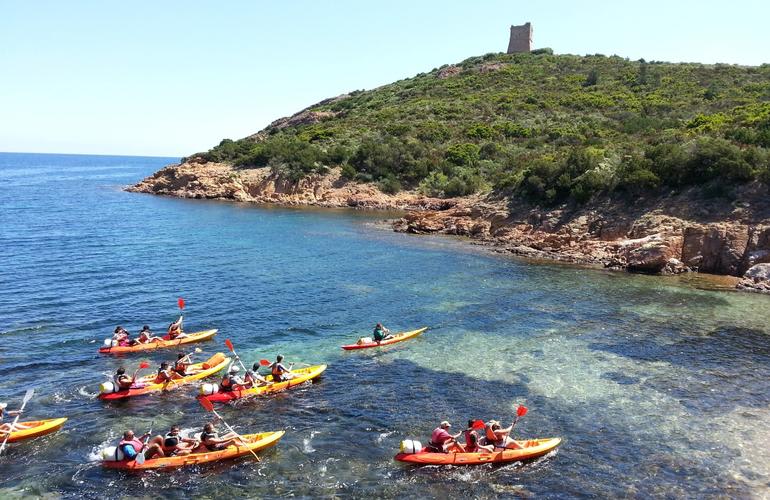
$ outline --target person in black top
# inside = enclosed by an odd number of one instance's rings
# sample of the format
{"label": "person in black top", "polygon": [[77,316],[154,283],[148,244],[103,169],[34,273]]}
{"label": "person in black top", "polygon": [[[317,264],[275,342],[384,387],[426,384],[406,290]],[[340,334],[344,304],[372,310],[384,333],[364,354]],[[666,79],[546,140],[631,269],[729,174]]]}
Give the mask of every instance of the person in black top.
{"label": "person in black top", "polygon": [[199,440],[182,437],[179,425],[173,425],[167,434],[163,437],[162,446],[163,450],[167,456],[182,456],[190,454],[191,452],[201,444]]}

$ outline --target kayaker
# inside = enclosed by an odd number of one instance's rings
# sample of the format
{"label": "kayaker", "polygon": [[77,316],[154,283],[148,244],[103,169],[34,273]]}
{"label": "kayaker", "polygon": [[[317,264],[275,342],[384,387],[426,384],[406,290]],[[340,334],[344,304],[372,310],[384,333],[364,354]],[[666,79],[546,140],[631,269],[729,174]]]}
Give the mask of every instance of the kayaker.
{"label": "kayaker", "polygon": [[139,333],[137,339],[131,340],[130,343],[132,345],[145,344],[154,341],[158,341],[163,340],[159,337],[154,337],[148,325],[144,325],[142,329]]}
{"label": "kayaker", "polygon": [[294,376],[291,372],[291,368],[294,364],[290,364],[289,370],[282,364],[283,359],[284,359],[283,355],[277,355],[276,361],[269,366],[271,373],[273,382],[281,382],[293,378]]}
{"label": "kayaker", "polygon": [[[12,431],[27,429],[31,427],[27,425],[22,423],[17,422],[13,429],[11,428],[11,424],[0,424],[0,432],[5,433],[14,432]],[[0,402],[0,422],[2,422],[5,415],[12,416],[16,416],[23,414],[21,410],[6,411],[8,404],[4,402]]]}
{"label": "kayaker", "polygon": [[455,440],[463,433],[459,432],[453,435],[448,432],[448,430],[452,425],[447,421],[442,421],[439,426],[432,433],[431,440],[428,446],[440,452],[446,453],[451,446],[456,446],[462,453],[464,450],[463,446]]}
{"label": "kayaker", "polygon": [[199,440],[190,438],[186,438],[181,435],[181,431],[178,425],[173,425],[169,431],[163,438],[162,447],[166,456],[182,456],[190,454],[194,449],[198,448],[201,444]]}
{"label": "kayaker", "polygon": [[186,370],[188,366],[189,359],[191,355],[183,353],[178,353],[177,359],[174,365],[173,371],[180,376],[186,376]]}
{"label": "kayaker", "polygon": [[219,387],[221,392],[231,392],[235,390],[241,389],[244,385],[244,381],[240,379],[236,374],[241,370],[237,365],[232,365],[222,379]]}
{"label": "kayaker", "polygon": [[466,452],[471,453],[479,452],[481,450],[489,452],[494,452],[494,446],[483,445],[479,444],[480,437],[473,427],[474,423],[474,420],[468,420],[468,427],[463,432],[465,443],[464,447]]}
{"label": "kayaker", "polygon": [[175,339],[187,337],[186,333],[183,333],[182,328],[183,317],[181,314],[179,318],[176,322],[171,323],[168,328],[167,335],[170,341]]}
{"label": "kayaker", "polygon": [[271,384],[265,378],[261,376],[258,372],[260,366],[259,363],[254,363],[251,370],[247,371],[245,378],[246,383],[250,383],[250,387],[257,386],[266,385]]}
{"label": "kayaker", "polygon": [[197,451],[205,452],[206,451],[219,451],[234,443],[240,444],[244,444],[236,434],[231,432],[221,437],[220,438],[212,423],[206,423],[200,435],[200,440],[201,444]]}
{"label": "kayaker", "polygon": [[120,325],[115,328],[113,336],[113,340],[117,341],[119,346],[125,347],[129,345],[129,339],[130,335],[128,331],[127,331]]}
{"label": "kayaker", "polygon": [[375,327],[373,331],[373,340],[378,343],[384,340],[392,339],[394,337],[387,328],[385,328],[382,324],[378,322]]}
{"label": "kayaker", "polygon": [[126,374],[126,371],[124,367],[119,367],[113,377],[113,381],[117,386],[119,390],[126,390],[130,389],[135,386],[135,382],[136,376],[139,370],[136,370],[132,377]]}
{"label": "kayaker", "polygon": [[513,424],[507,428],[502,428],[499,422],[495,420],[491,420],[485,424],[485,437],[484,444],[495,448],[508,449],[519,449],[522,447],[515,441],[509,435],[513,428]]}
{"label": "kayaker", "polygon": [[156,456],[161,457],[165,456],[164,452],[160,443],[162,439],[160,436],[156,436],[151,443],[144,443],[145,439],[149,438],[150,434],[149,432],[137,439],[132,430],[128,430],[123,434],[123,439],[119,442],[118,447],[123,453],[126,460],[133,460],[140,452],[144,455],[145,459],[150,459]]}
{"label": "kayaker", "polygon": [[157,372],[156,383],[164,383],[169,382],[175,378],[177,378],[172,370],[169,369],[169,362],[162,362]]}

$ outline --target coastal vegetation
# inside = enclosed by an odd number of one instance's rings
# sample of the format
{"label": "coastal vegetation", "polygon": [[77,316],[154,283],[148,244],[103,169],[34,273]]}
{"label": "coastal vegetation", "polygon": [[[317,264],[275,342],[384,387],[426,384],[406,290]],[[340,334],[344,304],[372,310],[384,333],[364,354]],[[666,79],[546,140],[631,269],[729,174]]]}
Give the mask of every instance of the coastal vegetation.
{"label": "coastal vegetation", "polygon": [[316,104],[292,117],[276,121],[258,134],[239,140],[225,140],[207,152],[194,155],[202,160],[230,163],[240,168],[269,167],[295,180],[339,166],[345,179],[377,183],[383,192],[393,193],[403,189],[417,189],[430,196],[451,197],[492,190],[521,197],[537,204],[552,205],[567,201],[581,203],[610,194],[632,197],[700,186],[706,196],[731,196],[733,186],[750,182],[770,183],[770,64],[757,67],[632,61],[616,56],[553,55],[545,48],[529,54],[486,54],[368,91],[357,91]]}

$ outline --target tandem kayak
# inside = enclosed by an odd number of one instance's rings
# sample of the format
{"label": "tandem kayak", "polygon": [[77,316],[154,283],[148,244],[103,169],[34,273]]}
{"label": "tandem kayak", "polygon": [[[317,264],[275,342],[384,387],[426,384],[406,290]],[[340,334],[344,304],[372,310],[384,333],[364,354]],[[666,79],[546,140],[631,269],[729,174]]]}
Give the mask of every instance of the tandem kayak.
{"label": "tandem kayak", "polygon": [[352,350],[370,348],[378,347],[392,344],[404,341],[410,339],[419,335],[425,331],[428,327],[424,327],[419,329],[395,334],[394,338],[377,342],[374,341],[370,342],[360,343],[340,346],[345,350]]}
{"label": "tandem kayak", "polygon": [[217,353],[208,360],[202,363],[192,364],[188,366],[187,371],[188,375],[168,382],[160,383],[156,382],[156,375],[149,375],[144,377],[138,378],[132,388],[125,390],[115,390],[114,383],[110,382],[103,383],[100,387],[100,393],[98,397],[103,400],[115,400],[122,399],[154,392],[173,390],[181,386],[212,375],[226,367],[231,360],[222,353]]}
{"label": "tandem kayak", "polygon": [[160,457],[146,460],[141,466],[134,460],[122,460],[118,461],[104,460],[102,463],[105,468],[124,470],[138,470],[179,467],[236,458],[246,455],[251,455],[251,451],[257,451],[274,446],[284,435],[285,431],[276,431],[254,434],[246,434],[241,437],[249,444],[243,445],[231,445],[219,451],[209,451],[181,456]]}
{"label": "tandem kayak", "polygon": [[[18,422],[17,425],[23,425],[29,428],[16,430],[11,432],[7,443],[11,443],[43,436],[58,431],[68,419],[66,418],[56,418],[46,420],[22,422]],[[9,434],[1,431],[0,431],[0,443]]]}
{"label": "tandem kayak", "polygon": [[[324,364],[300,369],[292,370],[293,378],[289,380],[251,388],[226,392],[218,392],[219,384],[205,384],[201,386],[199,400],[204,398],[214,402],[226,402],[237,399],[279,392],[297,386],[313,379],[321,375],[328,366]],[[270,382],[273,375],[268,375],[264,378]]]}
{"label": "tandem kayak", "polygon": [[491,453],[484,451],[476,453],[451,452],[447,453],[428,452],[426,448],[417,453],[400,453],[395,456],[395,460],[412,464],[427,465],[474,465],[490,463],[504,463],[527,460],[543,456],[557,447],[561,442],[561,438],[547,438],[543,439],[521,440],[516,442],[523,448],[514,449],[497,450]]}
{"label": "tandem kayak", "polygon": [[98,352],[105,354],[120,354],[158,349],[163,348],[172,348],[180,345],[203,341],[211,338],[219,331],[216,329],[211,329],[187,334],[182,338],[178,338],[174,340],[169,340],[167,336],[163,336],[163,340],[157,340],[143,344],[139,344],[132,346],[126,346],[104,347],[99,348]]}

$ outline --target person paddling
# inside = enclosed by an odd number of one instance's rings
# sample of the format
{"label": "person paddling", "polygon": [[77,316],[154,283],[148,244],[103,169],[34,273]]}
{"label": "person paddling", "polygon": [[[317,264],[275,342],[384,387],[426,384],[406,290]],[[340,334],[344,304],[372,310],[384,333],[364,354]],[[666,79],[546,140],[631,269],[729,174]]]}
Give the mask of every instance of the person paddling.
{"label": "person paddling", "polygon": [[223,449],[232,444],[244,444],[236,433],[231,432],[220,437],[214,427],[213,423],[206,423],[200,435],[200,439],[201,445],[197,451],[203,452],[208,451],[218,451]]}
{"label": "person paddling", "polygon": [[120,325],[115,328],[113,336],[113,340],[117,341],[119,346],[125,347],[129,345],[129,338],[131,334]]}
{"label": "person paddling", "polygon": [[22,414],[22,411],[18,410],[11,411],[11,410],[6,411],[8,404],[4,402],[0,402],[0,433],[8,433],[16,431],[31,428],[28,425],[18,422],[11,429],[11,424],[6,424],[2,423],[4,415],[6,415],[15,417]]}
{"label": "person paddling", "polygon": [[507,428],[502,428],[499,422],[495,420],[491,420],[485,424],[485,445],[490,445],[495,448],[510,449],[519,449],[522,447],[515,441],[509,435],[513,428],[513,424]]}
{"label": "person paddling", "polygon": [[447,453],[449,448],[454,445],[456,447],[462,452],[464,451],[464,447],[455,440],[461,435],[461,431],[453,435],[448,432],[451,425],[448,421],[442,421],[439,426],[432,433],[431,440],[429,444],[429,447],[433,448],[440,452]]}
{"label": "person paddling", "polygon": [[181,314],[179,318],[176,322],[171,323],[168,328],[167,335],[170,340],[175,340],[173,339],[188,337],[182,330],[183,317]]}
{"label": "person paddling", "polygon": [[239,366],[235,365],[231,365],[227,373],[223,377],[221,381],[219,386],[220,392],[230,392],[241,389],[245,384],[237,375],[240,370]]}
{"label": "person paddling", "polygon": [[190,438],[186,438],[181,435],[181,431],[178,425],[173,425],[163,438],[162,444],[162,448],[166,456],[184,456],[189,454],[201,444],[199,440]]}
{"label": "person paddling", "polygon": [[138,454],[142,453],[145,459],[150,459],[157,456],[164,457],[165,455],[161,445],[162,437],[156,436],[152,441],[145,444],[144,440],[150,437],[150,433],[147,433],[139,438],[136,438],[132,430],[127,430],[124,434],[122,439],[117,446],[123,453],[126,460],[134,460]]}
{"label": "person paddling", "polygon": [[373,340],[378,343],[387,340],[394,338],[394,337],[387,328],[384,327],[383,324],[378,322],[375,327],[373,331]]}
{"label": "person paddling", "polygon": [[133,376],[129,376],[126,372],[125,367],[119,367],[113,377],[113,381],[119,390],[128,390],[132,388],[136,387],[136,377],[139,371],[139,368],[134,372]]}
{"label": "person paddling", "polygon": [[245,382],[251,387],[265,385],[271,384],[267,380],[258,373],[260,366],[259,362],[255,362],[252,367],[252,370],[247,371],[245,378]]}
{"label": "person paddling", "polygon": [[169,362],[162,362],[157,372],[156,378],[155,382],[159,384],[169,382],[175,378],[179,378],[177,375],[176,377],[174,373],[169,367]]}
{"label": "person paddling", "polygon": [[290,364],[290,368],[288,370],[282,363],[284,356],[282,355],[277,355],[275,362],[269,365],[271,372],[273,382],[280,382],[284,381],[289,380],[294,377],[290,370],[293,365],[294,364]]}
{"label": "person paddling", "polygon": [[150,329],[149,325],[144,325],[138,335],[137,339],[132,340],[130,341],[131,345],[146,344],[150,342],[158,341],[163,340],[159,337],[153,336],[152,332]]}
{"label": "person paddling", "polygon": [[174,365],[173,371],[178,375],[183,377],[188,374],[186,372],[189,363],[191,354],[180,353],[177,354],[177,359]]}
{"label": "person paddling", "polygon": [[480,439],[474,427],[474,420],[468,420],[468,427],[463,432],[465,443],[464,447],[466,452],[471,453],[479,452],[481,450],[489,452],[493,452],[495,447],[491,446],[478,444]]}

